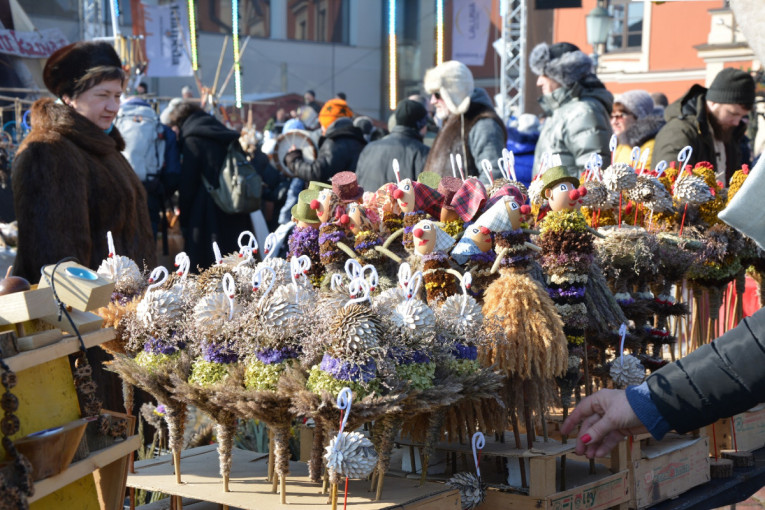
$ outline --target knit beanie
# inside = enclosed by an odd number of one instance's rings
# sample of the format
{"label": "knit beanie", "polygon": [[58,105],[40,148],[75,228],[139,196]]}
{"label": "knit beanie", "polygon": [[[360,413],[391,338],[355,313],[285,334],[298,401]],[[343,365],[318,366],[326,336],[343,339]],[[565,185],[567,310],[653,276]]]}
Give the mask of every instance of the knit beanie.
{"label": "knit beanie", "polygon": [[322,127],[326,129],[334,122],[341,117],[353,117],[353,111],[348,106],[346,102],[341,99],[335,98],[326,102],[321,109],[319,113],[319,122]]}
{"label": "knit beanie", "polygon": [[627,111],[635,115],[637,119],[641,119],[653,113],[655,106],[652,98],[650,94],[643,90],[631,90],[618,95],[614,99],[614,104],[620,103]]}
{"label": "knit beanie", "polygon": [[755,98],[755,84],[752,76],[748,73],[738,69],[732,68],[725,68],[717,74],[707,91],[706,95],[706,99],[716,103],[742,105],[751,111]]}
{"label": "knit beanie", "polygon": [[529,57],[529,64],[531,69],[535,74],[548,77],[565,86],[569,87],[592,72],[593,68],[593,63],[589,56],[580,51],[578,47],[570,43],[563,42],[550,45],[543,43],[538,44],[532,51]]}
{"label": "knit beanie", "polygon": [[398,103],[395,113],[396,124],[416,129],[420,128],[424,125],[422,121],[427,122],[427,111],[423,105],[418,101],[408,99],[404,99]]}
{"label": "knit beanie", "polygon": [[474,89],[474,80],[471,72],[466,65],[458,61],[453,60],[444,62],[426,72],[424,79],[424,88],[428,94],[438,93],[443,99],[450,113],[455,114],[461,114],[466,113],[470,105],[470,97]]}
{"label": "knit beanie", "polygon": [[60,48],[48,57],[43,72],[43,80],[46,87],[57,97],[72,96],[78,82],[90,69],[103,66],[121,68],[121,61],[114,48],[111,44],[104,42],[80,41]]}

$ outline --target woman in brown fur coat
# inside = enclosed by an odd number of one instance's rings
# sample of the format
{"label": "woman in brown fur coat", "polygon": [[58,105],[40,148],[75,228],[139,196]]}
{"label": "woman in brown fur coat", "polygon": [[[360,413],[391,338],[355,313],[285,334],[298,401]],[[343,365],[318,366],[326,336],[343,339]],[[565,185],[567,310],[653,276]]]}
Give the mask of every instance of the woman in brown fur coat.
{"label": "woman in brown fur coat", "polygon": [[61,100],[40,99],[31,108],[32,129],[21,145],[14,161],[12,179],[16,214],[19,232],[14,273],[34,282],[39,280],[41,267],[73,255],[85,266],[95,269],[108,254],[107,231],[111,231],[117,253],[132,258],[139,265],[153,267],[156,261],[152,231],[148,217],[145,192],[133,169],[120,152],[124,147],[124,141],[112,124],[119,107],[119,99],[126,79],[116,52],[109,44],[80,42],[60,49],[48,58],[43,77],[46,87]]}

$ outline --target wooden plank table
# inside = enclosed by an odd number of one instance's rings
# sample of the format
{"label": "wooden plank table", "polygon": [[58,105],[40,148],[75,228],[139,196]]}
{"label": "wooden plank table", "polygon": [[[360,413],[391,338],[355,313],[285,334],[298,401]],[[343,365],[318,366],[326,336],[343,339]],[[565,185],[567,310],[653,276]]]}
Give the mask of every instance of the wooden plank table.
{"label": "wooden plank table", "polygon": [[[282,508],[279,494],[271,493],[271,483],[266,481],[267,455],[233,448],[229,493],[224,492],[219,467],[217,445],[210,445],[183,451],[181,459],[181,474],[182,484],[176,484],[171,455],[135,463],[135,473],[128,475],[127,485],[134,488],[161,492],[166,494],[226,505],[247,510],[264,510]],[[392,508],[411,510],[460,510],[459,493],[443,484],[430,482],[420,486],[418,481],[404,478],[386,477],[382,501],[373,501],[368,480],[349,480],[348,506],[358,510],[380,510]],[[293,507],[298,506],[305,510],[316,509],[326,510],[328,496],[321,493],[321,486],[309,481],[307,463],[290,462],[290,473],[287,477],[287,503]],[[342,486],[338,503],[342,505]]]}

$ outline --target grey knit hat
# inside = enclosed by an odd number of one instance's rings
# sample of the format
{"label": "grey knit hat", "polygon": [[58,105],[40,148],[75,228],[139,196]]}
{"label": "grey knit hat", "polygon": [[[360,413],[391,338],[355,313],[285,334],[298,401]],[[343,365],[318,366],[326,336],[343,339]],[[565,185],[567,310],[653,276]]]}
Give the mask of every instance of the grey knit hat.
{"label": "grey knit hat", "polygon": [[636,119],[641,119],[653,113],[655,108],[653,100],[650,94],[643,90],[631,90],[615,96],[614,100],[614,104],[620,103],[627,111],[635,115]]}
{"label": "grey knit hat", "polygon": [[707,91],[706,100],[723,104],[737,104],[742,105],[751,111],[755,98],[755,84],[752,76],[748,73],[739,69],[731,68],[725,68],[717,74],[712,83]]}
{"label": "grey knit hat", "polygon": [[576,46],[570,43],[563,42],[550,45],[543,43],[538,44],[532,51],[529,57],[529,64],[532,71],[536,74],[548,77],[565,86],[569,87],[592,72],[593,68],[593,63],[590,57],[585,54]]}

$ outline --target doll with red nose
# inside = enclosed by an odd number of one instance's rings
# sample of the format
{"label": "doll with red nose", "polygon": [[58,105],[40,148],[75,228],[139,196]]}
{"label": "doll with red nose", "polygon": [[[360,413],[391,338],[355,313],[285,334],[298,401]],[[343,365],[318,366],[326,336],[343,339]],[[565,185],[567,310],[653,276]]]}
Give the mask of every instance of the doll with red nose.
{"label": "doll with red nose", "polygon": [[578,210],[581,205],[581,198],[586,195],[587,189],[583,186],[580,187],[579,179],[568,175],[565,167],[560,166],[550,168],[544,172],[542,177],[544,185],[543,190],[544,197],[546,198],[551,211],[574,210]]}
{"label": "doll with red nose", "polygon": [[376,249],[382,245],[382,240],[374,224],[368,217],[364,206],[356,203],[352,203],[348,205],[345,215],[344,213],[340,218],[340,223],[347,226],[354,236],[354,251],[367,261],[373,262],[380,259],[383,255]]}
{"label": "doll with red nose", "polygon": [[343,271],[343,267],[348,257],[340,245],[347,246],[349,230],[341,224],[340,219],[344,212],[337,194],[331,189],[322,189],[319,193],[317,198],[311,201],[310,206],[315,212],[321,224],[319,228],[319,250],[322,265],[326,268],[328,274]]}
{"label": "doll with red nose", "polygon": [[[578,179],[567,174],[565,166],[557,166],[548,169],[541,176],[543,184],[542,192],[549,202],[551,210],[540,223],[539,245],[542,250],[541,264],[545,275],[548,292],[563,323],[569,351],[573,357],[580,357],[587,363],[585,348],[585,333],[589,324],[589,312],[585,303],[585,299],[591,266],[594,258],[593,234],[579,208]],[[559,380],[562,400],[566,406],[574,387],[566,378]]]}
{"label": "doll with red nose", "polygon": [[409,253],[413,253],[415,248],[412,237],[413,228],[419,221],[431,218],[436,220],[440,217],[443,198],[440,193],[424,184],[408,179],[404,179],[398,183],[397,187],[393,192],[393,196],[397,201],[399,207],[404,215],[403,246]]}
{"label": "doll with red nose", "polygon": [[441,303],[449,296],[457,292],[457,284],[455,276],[448,271],[454,271],[448,255],[448,251],[454,243],[454,239],[441,229],[433,220],[421,220],[412,228],[413,246],[413,253],[412,258],[415,263],[413,267],[422,271],[426,292],[426,299],[431,308]]}
{"label": "doll with red nose", "polygon": [[487,204],[487,208],[474,224],[468,227],[464,236],[452,252],[452,258],[462,265],[466,265],[466,270],[471,272],[474,281],[469,291],[476,299],[480,299],[488,286],[498,277],[498,273],[492,271],[497,255],[496,248],[493,246],[498,235],[507,231],[519,230],[521,225],[521,205],[523,201],[523,196],[517,188],[507,184],[505,194],[493,197]]}

